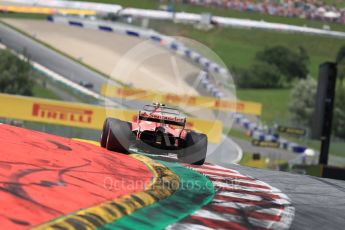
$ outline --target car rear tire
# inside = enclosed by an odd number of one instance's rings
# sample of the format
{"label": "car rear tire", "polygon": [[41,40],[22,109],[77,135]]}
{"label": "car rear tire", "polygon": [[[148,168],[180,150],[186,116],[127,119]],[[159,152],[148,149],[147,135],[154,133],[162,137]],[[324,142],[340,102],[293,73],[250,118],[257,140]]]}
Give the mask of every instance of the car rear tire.
{"label": "car rear tire", "polygon": [[109,123],[113,120],[117,120],[113,118],[106,118],[106,120],[104,122],[102,131],[101,135],[100,142],[101,147],[106,148],[106,146],[109,130]]}
{"label": "car rear tire", "polygon": [[109,121],[109,125],[106,144],[106,149],[117,152],[127,154],[129,153],[129,149],[131,142],[134,138],[134,136],[131,129],[131,124],[132,123],[123,121],[116,119],[112,119],[110,120]]}
{"label": "car rear tire", "polygon": [[186,163],[196,165],[203,165],[205,161],[207,152],[208,139],[206,135],[204,134],[197,133],[193,132],[189,132],[186,137],[186,141],[184,149],[182,149],[182,152],[178,155],[178,159],[183,162]]}

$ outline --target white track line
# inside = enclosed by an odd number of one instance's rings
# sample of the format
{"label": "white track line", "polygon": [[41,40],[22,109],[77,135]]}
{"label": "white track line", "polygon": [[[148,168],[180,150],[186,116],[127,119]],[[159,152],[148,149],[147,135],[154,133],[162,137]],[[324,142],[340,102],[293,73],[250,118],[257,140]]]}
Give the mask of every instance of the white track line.
{"label": "white track line", "polygon": [[230,176],[228,177],[235,176],[240,176],[244,177],[245,176],[237,172],[226,172],[214,170],[211,170],[198,168],[196,169],[195,170],[195,171],[206,174],[214,175],[215,173],[217,174],[221,174],[223,176]]}
{"label": "white track line", "polygon": [[248,180],[237,178],[232,178],[217,176],[205,174],[212,180],[228,180],[234,184],[236,184],[236,182],[244,183],[249,184],[263,186],[272,187],[267,184],[267,183],[257,180]]}
{"label": "white track line", "polygon": [[214,205],[225,207],[240,209],[248,209],[249,211],[250,212],[255,212],[267,214],[277,216],[281,214],[283,210],[275,208],[259,209],[256,210],[255,208],[251,211],[251,209],[249,209],[254,207],[252,205],[238,202],[225,202],[221,200],[217,199],[214,199],[212,202],[213,206]]}
{"label": "white track line", "polygon": [[245,199],[251,201],[261,201],[263,200],[262,197],[256,196],[257,195],[252,195],[240,193],[230,192],[222,191],[218,193],[217,194],[217,195],[221,195],[221,196],[237,198]]}
{"label": "white track line", "polygon": [[281,191],[277,189],[272,187],[273,188],[266,189],[254,187],[246,186],[233,183],[234,184],[229,184],[221,182],[214,181],[213,183],[215,187],[218,187],[221,191],[221,188],[237,189],[246,191],[255,192],[263,192],[267,193],[274,194],[276,193],[280,195]]}
{"label": "white track line", "polygon": [[[206,210],[198,210],[191,216],[195,216],[207,219],[211,219],[216,220],[227,222],[233,222],[241,224],[245,223],[244,222],[243,217],[236,215],[224,213],[219,213],[213,212]],[[247,217],[247,220],[253,225],[257,227],[270,229],[273,225],[276,225],[280,222],[278,221],[264,220],[251,217]]]}
{"label": "white track line", "polygon": [[166,228],[166,230],[182,230],[180,229],[189,230],[213,230],[213,229],[202,225],[182,223],[177,223],[172,225],[171,225]]}

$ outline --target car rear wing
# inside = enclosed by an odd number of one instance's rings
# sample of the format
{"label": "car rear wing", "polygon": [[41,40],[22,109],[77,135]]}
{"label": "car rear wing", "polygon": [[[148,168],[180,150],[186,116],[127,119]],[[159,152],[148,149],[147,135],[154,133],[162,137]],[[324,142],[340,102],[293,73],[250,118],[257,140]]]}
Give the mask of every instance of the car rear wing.
{"label": "car rear wing", "polygon": [[142,111],[151,112],[156,112],[158,111],[164,114],[172,115],[174,116],[181,117],[182,115],[180,111],[175,108],[164,106],[166,105],[161,105],[153,104],[151,105],[146,105],[144,106]]}
{"label": "car rear wing", "polygon": [[184,127],[186,122],[186,118],[185,117],[173,116],[169,114],[163,114],[160,112],[153,112],[143,111],[139,111],[139,120],[143,120],[153,122],[168,124],[173,125],[182,126]]}

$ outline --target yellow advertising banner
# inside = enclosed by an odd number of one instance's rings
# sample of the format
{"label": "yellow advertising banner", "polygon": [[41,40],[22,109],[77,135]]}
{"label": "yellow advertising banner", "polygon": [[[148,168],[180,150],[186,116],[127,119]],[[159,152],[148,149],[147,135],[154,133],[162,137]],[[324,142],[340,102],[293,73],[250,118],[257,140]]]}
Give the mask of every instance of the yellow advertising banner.
{"label": "yellow advertising banner", "polygon": [[36,7],[18,6],[4,5],[0,5],[0,11],[5,12],[23,13],[42,14],[66,14],[85,15],[95,15],[97,11],[91,10],[86,10],[72,9],[56,8]]}
{"label": "yellow advertising banner", "polygon": [[[38,122],[77,127],[101,130],[106,117],[112,117],[127,121],[136,121],[138,113],[138,111],[113,108],[107,108],[100,106],[78,103],[66,102],[28,97],[4,94],[0,94],[0,117],[14,119]],[[208,136],[209,141],[213,143],[220,143],[222,132],[222,122],[218,121],[212,121],[195,118],[187,118],[187,123],[186,128],[195,130],[199,132],[204,133]]]}
{"label": "yellow advertising banner", "polygon": [[257,116],[261,115],[262,109],[262,105],[258,103],[250,102],[238,101],[220,100],[216,98],[212,97],[198,96],[178,95],[174,94],[168,94],[155,91],[149,91],[141,89],[119,87],[111,85],[101,85],[101,93],[103,96],[117,98],[124,98],[127,100],[138,100],[154,102],[159,102],[171,105],[180,106],[186,106],[206,108],[223,111],[229,111],[241,113],[246,114],[257,115]]}

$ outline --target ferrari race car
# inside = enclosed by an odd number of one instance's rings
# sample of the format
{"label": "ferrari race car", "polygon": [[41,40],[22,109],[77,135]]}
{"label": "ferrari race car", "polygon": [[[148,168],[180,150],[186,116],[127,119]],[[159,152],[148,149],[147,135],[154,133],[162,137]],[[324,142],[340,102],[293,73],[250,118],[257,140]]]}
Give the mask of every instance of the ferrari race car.
{"label": "ferrari race car", "polygon": [[171,153],[176,154],[179,161],[190,164],[201,165],[205,162],[208,140],[206,135],[189,130],[185,128],[186,124],[186,118],[178,109],[171,108],[159,103],[154,103],[151,105],[146,105],[139,112],[136,122],[128,122],[113,118],[107,118],[104,123],[100,142],[101,146],[109,150],[127,154],[130,148],[134,146],[139,149],[152,154],[166,154]]}

